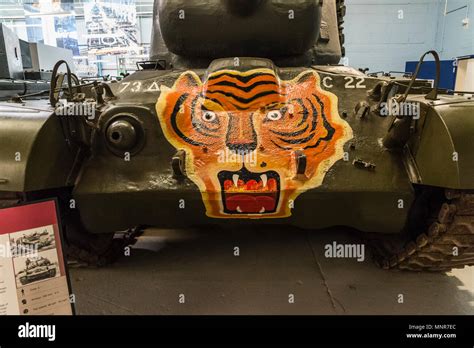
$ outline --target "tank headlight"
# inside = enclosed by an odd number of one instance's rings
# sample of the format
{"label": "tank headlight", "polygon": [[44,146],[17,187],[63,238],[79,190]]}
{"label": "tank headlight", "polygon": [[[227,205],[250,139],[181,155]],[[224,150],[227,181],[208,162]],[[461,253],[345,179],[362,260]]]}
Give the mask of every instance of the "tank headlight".
{"label": "tank headlight", "polygon": [[121,156],[126,152],[128,152],[132,155],[140,151],[144,144],[145,140],[145,134],[141,122],[136,118],[130,115],[117,115],[108,122],[105,133],[106,143],[109,149],[116,155]]}
{"label": "tank headlight", "polygon": [[134,126],[129,121],[125,120],[117,120],[110,124],[110,125],[107,129],[106,135],[109,143],[118,149],[123,150],[128,150],[133,149],[137,142],[137,132]]}

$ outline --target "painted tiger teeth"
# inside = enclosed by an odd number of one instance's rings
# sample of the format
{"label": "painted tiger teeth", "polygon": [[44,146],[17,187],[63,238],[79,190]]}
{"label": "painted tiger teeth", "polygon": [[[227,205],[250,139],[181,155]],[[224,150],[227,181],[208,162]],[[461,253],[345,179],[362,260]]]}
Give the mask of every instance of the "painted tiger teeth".
{"label": "painted tiger teeth", "polygon": [[266,174],[262,174],[260,177],[262,181],[263,185],[263,187],[266,187],[267,185],[268,178]]}
{"label": "painted tiger teeth", "polygon": [[242,213],[242,211],[240,207],[241,206],[237,206],[236,211],[240,213]]}
{"label": "painted tiger teeth", "polygon": [[265,212],[265,208],[263,206],[262,209],[258,212],[260,213],[264,213]]}
{"label": "painted tiger teeth", "polygon": [[239,176],[240,175],[234,174],[232,177],[235,188],[236,187],[238,186],[238,182]]}

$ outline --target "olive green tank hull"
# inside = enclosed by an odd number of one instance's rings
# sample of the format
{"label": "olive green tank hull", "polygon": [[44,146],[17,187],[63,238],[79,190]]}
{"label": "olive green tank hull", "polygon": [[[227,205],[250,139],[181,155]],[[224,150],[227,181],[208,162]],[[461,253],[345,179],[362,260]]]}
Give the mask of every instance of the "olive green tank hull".
{"label": "olive green tank hull", "polygon": [[[312,229],[334,226],[347,226],[376,235],[379,242],[386,236],[404,236],[396,248],[375,247],[382,266],[410,269],[439,270],[471,263],[473,221],[461,213],[474,188],[473,100],[467,97],[436,93],[427,81],[403,78],[368,76],[355,69],[336,65],[342,56],[344,3],[312,0],[294,2],[270,1],[162,1],[155,2],[152,56],[156,61],[141,65],[152,69],[138,71],[119,82],[80,87],[71,86],[63,95],[69,103],[58,106],[54,92],[48,100],[0,104],[0,207],[32,199],[58,196],[75,255],[95,255],[95,260],[106,260],[110,254],[102,237],[144,226],[175,228],[216,225],[220,226],[258,224],[289,225]],[[436,192],[431,200],[440,204],[429,212],[439,217],[437,221],[423,213],[426,192]],[[454,190],[459,196],[439,202],[439,191]],[[454,222],[444,216],[446,205],[457,207]],[[446,250],[456,246],[464,256],[452,258]],[[448,245],[441,253],[434,251],[438,244]],[[466,229],[460,238],[456,232],[462,224]],[[115,243],[112,250],[120,250],[124,243]],[[224,21],[217,31],[213,29],[223,17]]]}
{"label": "olive green tank hull", "polygon": [[[381,80],[374,78],[368,78],[354,72],[350,75],[315,67],[314,71],[320,76],[322,88],[336,95],[338,112],[352,130],[353,137],[344,144],[343,149],[346,157],[340,159],[328,170],[319,186],[301,193],[292,205],[291,216],[272,219],[259,219],[258,223],[273,224],[288,224],[313,229],[336,225],[350,226],[367,232],[396,233],[403,229],[411,205],[415,197],[413,185],[435,186],[456,189],[474,189],[473,161],[468,142],[462,142],[468,127],[456,127],[460,124],[469,125],[472,104],[452,97],[443,97],[432,105],[423,102],[423,96],[412,97],[423,105],[423,114],[418,122],[420,126],[412,141],[404,149],[393,151],[383,147],[381,140],[387,133],[393,118],[371,114],[361,117],[354,112],[354,107]],[[174,178],[171,161],[177,150],[166,139],[160,127],[154,107],[160,95],[159,91],[147,91],[153,84],[171,87],[181,73],[158,74],[153,72],[140,72],[113,86],[117,97],[101,114],[99,124],[106,125],[118,115],[129,113],[139,116],[146,133],[146,146],[128,161],[109,150],[105,134],[99,131],[93,143],[93,156],[85,160],[75,180],[73,195],[86,228],[95,233],[123,230],[138,225],[147,225],[167,227],[184,227],[211,224],[253,224],[258,222],[254,218],[225,220],[208,217],[199,186],[189,179],[178,180]],[[42,152],[46,141],[61,137],[56,115],[45,118],[40,112],[35,119],[38,125],[36,133],[25,127],[22,134],[8,132],[9,127],[1,130],[4,147],[12,150],[3,152],[2,191],[16,192],[33,191],[65,186],[71,173],[73,156],[63,162],[56,159],[63,157],[66,146],[54,146],[59,150],[46,152],[41,162],[41,155],[28,157],[28,153]],[[18,138],[29,145],[22,161],[14,161]],[[282,69],[280,74],[283,81],[293,78],[307,69]],[[39,175],[28,175],[29,171],[43,163],[45,168],[35,170]],[[138,80],[142,86],[140,91],[131,92],[131,88]],[[354,80],[361,88],[346,88],[349,80]],[[361,167],[356,160],[375,165],[371,168]],[[440,160],[434,168],[430,156],[435,156]],[[11,113],[4,116],[4,123],[12,120]],[[437,133],[425,139],[420,134]],[[195,71],[200,76],[204,76],[206,71]],[[456,151],[458,159],[453,161],[452,156]],[[429,149],[435,147],[431,155]],[[42,176],[45,171],[50,174]]]}

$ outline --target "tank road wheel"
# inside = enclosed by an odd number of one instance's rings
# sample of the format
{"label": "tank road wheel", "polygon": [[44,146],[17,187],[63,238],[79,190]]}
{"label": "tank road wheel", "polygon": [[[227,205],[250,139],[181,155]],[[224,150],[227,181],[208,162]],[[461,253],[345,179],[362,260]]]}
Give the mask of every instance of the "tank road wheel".
{"label": "tank road wheel", "polygon": [[441,272],[474,264],[474,191],[463,191],[430,189],[424,191],[417,199],[412,208],[404,237],[395,242],[391,237],[377,238],[369,240],[376,261],[383,269],[396,269],[414,271],[437,271]]}

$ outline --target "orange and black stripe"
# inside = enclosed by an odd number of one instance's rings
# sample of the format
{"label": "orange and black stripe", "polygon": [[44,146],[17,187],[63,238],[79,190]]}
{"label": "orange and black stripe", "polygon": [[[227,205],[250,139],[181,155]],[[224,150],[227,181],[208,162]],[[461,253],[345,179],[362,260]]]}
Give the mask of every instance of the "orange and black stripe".
{"label": "orange and black stripe", "polygon": [[[335,129],[328,121],[323,102],[319,96],[313,93],[310,97],[293,99],[292,101],[298,103],[301,108],[302,119],[293,132],[282,132],[275,130],[270,131],[279,137],[271,141],[276,146],[284,150],[291,150],[295,146],[303,146],[303,149],[318,148],[323,141],[327,142],[331,140],[335,133]],[[323,137],[317,137],[317,129],[319,121],[323,121],[321,126],[326,130],[326,135]]]}
{"label": "orange and black stripe", "polygon": [[[189,103],[191,111],[190,120],[194,130],[202,135],[197,139],[193,139],[184,134],[178,127],[177,116],[182,105],[186,103],[189,94],[185,93],[180,96],[174,106],[171,116],[171,124],[177,136],[193,146],[210,146],[221,136],[221,125],[218,117],[212,125],[203,123],[196,115],[198,108],[207,109],[199,100],[206,99],[218,104],[228,112],[230,128],[232,124],[232,119],[237,116],[235,111],[246,111],[251,115],[254,110],[279,105],[298,104],[301,110],[301,120],[292,131],[286,132],[276,129],[271,130],[275,138],[271,140],[274,145],[284,150],[291,150],[296,147],[306,149],[319,147],[322,142],[328,142],[333,138],[335,131],[328,120],[325,110],[324,101],[316,94],[309,94],[305,97],[288,100],[281,87],[279,80],[274,74],[263,72],[257,72],[247,75],[243,75],[229,71],[213,73],[203,86],[201,93],[196,94]],[[256,146],[257,138],[250,116],[249,125],[253,140],[247,144],[231,144],[228,138],[229,130],[227,134],[226,141],[229,147],[243,147],[247,150],[253,150]],[[281,109],[286,111],[286,106]],[[327,133],[322,132],[320,127]]]}
{"label": "orange and black stripe", "polygon": [[278,103],[284,100],[279,81],[275,75],[270,73],[258,72],[248,75],[235,74],[227,71],[213,74],[208,78],[201,96],[220,105],[225,109],[229,111],[236,110],[244,110],[255,109],[273,103]]}

